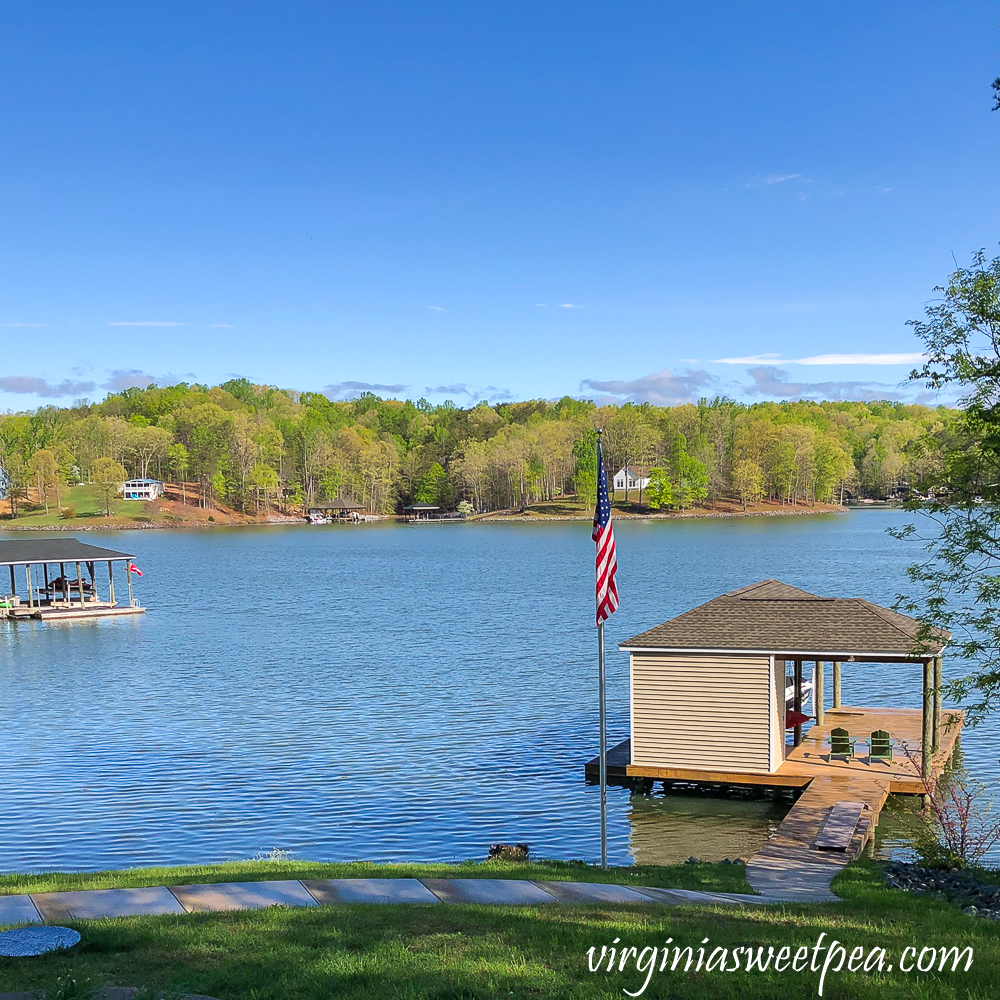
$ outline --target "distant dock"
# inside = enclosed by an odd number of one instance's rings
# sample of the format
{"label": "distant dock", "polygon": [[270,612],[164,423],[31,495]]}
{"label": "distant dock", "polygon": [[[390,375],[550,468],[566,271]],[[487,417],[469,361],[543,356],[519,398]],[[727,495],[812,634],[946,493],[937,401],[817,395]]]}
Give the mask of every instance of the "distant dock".
{"label": "distant dock", "polygon": [[[133,555],[82,543],[76,538],[44,538],[0,542],[0,574],[5,566],[8,571],[10,590],[5,594],[0,591],[0,617],[15,620],[70,621],[100,617],[144,614],[145,610],[134,595],[132,577],[137,571],[132,561]],[[121,601],[116,597],[115,580],[116,567],[125,573],[119,584],[119,594],[127,594],[127,600]],[[97,580],[97,568],[100,564],[107,567],[107,584]]]}

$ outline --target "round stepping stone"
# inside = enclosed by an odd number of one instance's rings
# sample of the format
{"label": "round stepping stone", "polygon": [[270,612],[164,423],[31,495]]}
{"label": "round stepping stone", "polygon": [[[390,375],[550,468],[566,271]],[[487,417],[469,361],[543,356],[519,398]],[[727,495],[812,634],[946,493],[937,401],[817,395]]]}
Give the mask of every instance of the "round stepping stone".
{"label": "round stepping stone", "polygon": [[0,933],[0,956],[9,957],[31,957],[62,949],[69,948],[80,942],[81,938],[79,933],[67,927],[55,926],[40,926],[13,929]]}

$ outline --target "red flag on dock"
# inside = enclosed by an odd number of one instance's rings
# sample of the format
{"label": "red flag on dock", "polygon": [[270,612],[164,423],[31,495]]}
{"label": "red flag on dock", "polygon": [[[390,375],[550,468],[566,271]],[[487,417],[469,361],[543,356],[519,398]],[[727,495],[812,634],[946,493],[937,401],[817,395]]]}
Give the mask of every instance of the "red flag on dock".
{"label": "red flag on dock", "polygon": [[130,562],[128,565],[128,572],[133,573],[140,577],[143,575],[141,570],[133,563]]}

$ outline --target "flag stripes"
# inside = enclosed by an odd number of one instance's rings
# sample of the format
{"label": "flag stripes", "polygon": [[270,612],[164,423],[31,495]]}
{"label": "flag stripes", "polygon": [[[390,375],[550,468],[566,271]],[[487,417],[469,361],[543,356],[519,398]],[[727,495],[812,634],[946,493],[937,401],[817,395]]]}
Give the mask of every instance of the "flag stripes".
{"label": "flag stripes", "polygon": [[597,500],[593,525],[592,537],[596,544],[596,621],[599,626],[614,613],[618,606],[619,601],[616,582],[617,560],[606,475],[600,438],[597,447]]}

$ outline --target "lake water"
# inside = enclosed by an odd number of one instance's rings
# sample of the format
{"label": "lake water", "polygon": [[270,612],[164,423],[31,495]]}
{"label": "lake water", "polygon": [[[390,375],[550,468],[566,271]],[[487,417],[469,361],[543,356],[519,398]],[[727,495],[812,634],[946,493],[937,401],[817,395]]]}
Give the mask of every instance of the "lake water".
{"label": "lake water", "polygon": [[[483,856],[492,841],[528,841],[535,856],[594,859],[599,855],[598,790],[584,781],[583,765],[598,749],[591,526],[586,521],[548,524],[427,524],[80,533],[82,540],[134,553],[144,576],[135,583],[148,615],[65,624],[0,623],[0,871],[76,870],[243,859],[278,849],[306,859],[449,860]],[[617,643],[719,594],[770,576],[820,594],[864,597],[890,605],[920,548],[888,538],[884,530],[906,516],[889,510],[834,515],[616,523],[621,607],[607,625],[610,744],[628,736],[628,662]],[[637,794],[613,786],[609,791],[609,857],[615,863],[676,861],[693,853],[709,858],[752,853],[780,821],[788,803]],[[844,668],[845,704],[920,706],[920,668],[858,664]],[[995,783],[1000,746],[993,726],[963,736],[967,764],[976,776]],[[904,842],[891,819],[883,828],[886,849]],[[947,673],[962,668],[946,658]]]}

